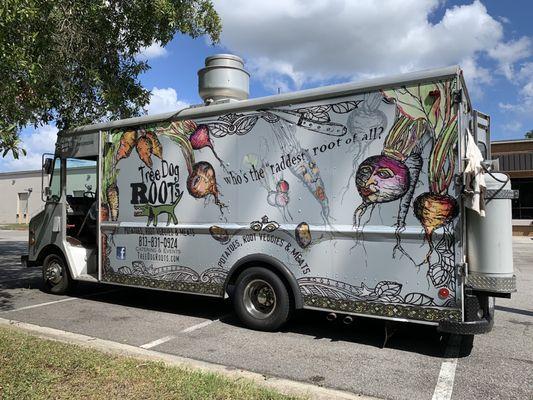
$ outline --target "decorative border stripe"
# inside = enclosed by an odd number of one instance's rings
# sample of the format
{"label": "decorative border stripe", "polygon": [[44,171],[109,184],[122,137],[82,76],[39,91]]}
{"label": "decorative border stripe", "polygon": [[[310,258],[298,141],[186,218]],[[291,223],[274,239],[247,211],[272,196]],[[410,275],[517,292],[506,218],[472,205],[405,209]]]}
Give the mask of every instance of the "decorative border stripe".
{"label": "decorative border stripe", "polygon": [[446,309],[397,304],[390,304],[367,301],[343,300],[338,300],[320,296],[312,295],[308,295],[303,298],[304,305],[312,307],[338,311],[387,317],[436,322],[444,320],[447,321],[454,321],[458,322],[462,321],[461,310],[450,308]]}

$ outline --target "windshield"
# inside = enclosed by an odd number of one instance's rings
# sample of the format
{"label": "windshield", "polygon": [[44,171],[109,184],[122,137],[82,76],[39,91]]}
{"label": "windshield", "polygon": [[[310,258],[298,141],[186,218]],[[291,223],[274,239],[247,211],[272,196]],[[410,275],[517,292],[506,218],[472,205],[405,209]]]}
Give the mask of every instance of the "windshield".
{"label": "windshield", "polygon": [[97,162],[93,160],[75,159],[67,159],[67,167],[66,190],[67,196],[80,197],[94,197],[96,186]]}

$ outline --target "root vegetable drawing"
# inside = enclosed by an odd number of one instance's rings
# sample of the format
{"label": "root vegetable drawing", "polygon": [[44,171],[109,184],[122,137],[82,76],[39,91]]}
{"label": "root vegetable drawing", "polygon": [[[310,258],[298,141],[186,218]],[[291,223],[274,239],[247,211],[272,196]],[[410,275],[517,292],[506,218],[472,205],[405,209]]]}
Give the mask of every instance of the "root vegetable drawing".
{"label": "root vegetable drawing", "polygon": [[214,156],[219,162],[224,171],[228,173],[224,162],[218,155],[215,150],[209,134],[209,127],[203,123],[202,125],[198,125],[194,132],[191,135],[189,139],[194,150],[199,150],[206,147],[210,148]]}
{"label": "root vegetable drawing", "polygon": [[201,161],[193,165],[192,171],[187,180],[187,189],[189,193],[192,196],[196,198],[204,198],[211,195],[214,199],[215,204],[222,210],[225,206],[219,199],[220,194],[217,187],[215,171],[211,164],[205,161]]}

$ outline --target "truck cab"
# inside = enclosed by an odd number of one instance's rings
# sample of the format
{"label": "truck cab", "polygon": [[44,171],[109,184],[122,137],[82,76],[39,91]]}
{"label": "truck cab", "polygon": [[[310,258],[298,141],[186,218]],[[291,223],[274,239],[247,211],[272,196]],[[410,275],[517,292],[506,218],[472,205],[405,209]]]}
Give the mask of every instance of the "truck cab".
{"label": "truck cab", "polygon": [[[44,209],[29,221],[29,244],[28,253],[22,260],[29,266],[43,266],[43,276],[46,288],[54,292],[61,292],[63,285],[56,286],[61,281],[65,281],[65,286],[75,280],[98,281],[97,259],[98,183],[98,134],[84,135],[66,134],[59,132],[54,154],[44,154],[42,160],[42,199],[45,203]],[[63,280],[65,274],[69,275]]]}

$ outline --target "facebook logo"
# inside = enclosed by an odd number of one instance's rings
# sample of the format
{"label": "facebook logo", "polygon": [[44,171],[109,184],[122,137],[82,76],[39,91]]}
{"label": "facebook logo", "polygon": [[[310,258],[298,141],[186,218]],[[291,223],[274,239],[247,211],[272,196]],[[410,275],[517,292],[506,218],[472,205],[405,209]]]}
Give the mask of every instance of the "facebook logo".
{"label": "facebook logo", "polygon": [[126,249],[125,247],[117,246],[116,251],[116,258],[119,260],[124,260],[126,257]]}

